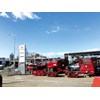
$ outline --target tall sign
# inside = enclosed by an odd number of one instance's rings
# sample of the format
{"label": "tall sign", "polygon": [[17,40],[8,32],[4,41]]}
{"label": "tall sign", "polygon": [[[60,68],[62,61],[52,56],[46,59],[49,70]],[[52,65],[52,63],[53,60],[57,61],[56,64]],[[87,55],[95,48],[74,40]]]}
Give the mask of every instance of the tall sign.
{"label": "tall sign", "polygon": [[25,74],[25,68],[26,56],[26,46],[24,45],[19,45],[19,64],[18,68],[21,73],[21,74]]}

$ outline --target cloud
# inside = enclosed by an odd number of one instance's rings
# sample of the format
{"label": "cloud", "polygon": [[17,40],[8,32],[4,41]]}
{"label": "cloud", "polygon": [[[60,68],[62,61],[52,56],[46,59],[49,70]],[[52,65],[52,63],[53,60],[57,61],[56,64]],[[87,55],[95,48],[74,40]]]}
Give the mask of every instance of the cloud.
{"label": "cloud", "polygon": [[43,53],[44,56],[51,57],[55,55],[55,53],[53,52],[49,52],[47,53]]}
{"label": "cloud", "polygon": [[51,30],[52,33],[54,33],[58,32],[62,30],[62,27],[60,26],[56,26],[55,29]]}
{"label": "cloud", "polygon": [[42,53],[42,55],[49,57],[64,57],[64,54],[69,52],[49,52],[47,53]]}
{"label": "cloud", "polygon": [[8,14],[6,12],[2,12],[1,11],[0,16],[7,18],[9,18]]}
{"label": "cloud", "polygon": [[100,48],[94,48],[92,49],[88,49],[84,51],[100,51]]}
{"label": "cloud", "polygon": [[48,34],[50,34],[50,32],[48,31],[45,32]]}
{"label": "cloud", "polygon": [[[13,21],[16,22],[19,18],[20,20],[25,20],[27,17],[28,19],[34,19],[34,20],[38,20],[42,18],[40,17],[37,14],[31,12],[11,12],[11,14],[10,17],[9,16],[6,12],[2,12],[0,14],[0,16],[5,18],[12,18]],[[13,18],[12,17],[13,17]]]}
{"label": "cloud", "polygon": [[52,29],[48,31],[49,30],[45,31],[47,34],[60,32],[63,28],[62,29],[62,25],[58,25],[60,26],[54,26],[53,29]]}
{"label": "cloud", "polygon": [[36,20],[41,19],[39,16],[34,13],[30,12],[12,12],[13,17],[16,19],[25,20],[26,18],[31,19],[35,19]]}

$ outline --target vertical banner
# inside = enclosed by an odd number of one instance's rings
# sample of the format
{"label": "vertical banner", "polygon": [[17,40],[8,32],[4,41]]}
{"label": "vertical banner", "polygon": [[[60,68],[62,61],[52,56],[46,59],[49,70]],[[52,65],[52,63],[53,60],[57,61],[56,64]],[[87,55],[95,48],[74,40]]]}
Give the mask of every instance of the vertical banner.
{"label": "vertical banner", "polygon": [[18,68],[21,73],[21,74],[25,74],[25,68],[26,56],[26,46],[24,45],[19,45],[19,64]]}

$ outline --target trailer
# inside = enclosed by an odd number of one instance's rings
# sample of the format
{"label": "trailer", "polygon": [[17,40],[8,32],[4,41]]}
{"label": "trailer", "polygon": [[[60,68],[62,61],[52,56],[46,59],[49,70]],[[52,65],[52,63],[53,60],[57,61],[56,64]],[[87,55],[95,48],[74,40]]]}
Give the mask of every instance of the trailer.
{"label": "trailer", "polygon": [[[100,75],[100,51],[93,51],[89,52],[84,52],[74,53],[64,54],[66,58],[66,56],[71,56],[72,60],[73,61],[69,64],[67,76],[70,77],[74,77],[72,78],[77,77],[84,75],[82,76],[87,76]],[[76,64],[79,66],[77,68],[73,68],[72,65],[75,65]],[[73,59],[76,57],[78,59]]]}

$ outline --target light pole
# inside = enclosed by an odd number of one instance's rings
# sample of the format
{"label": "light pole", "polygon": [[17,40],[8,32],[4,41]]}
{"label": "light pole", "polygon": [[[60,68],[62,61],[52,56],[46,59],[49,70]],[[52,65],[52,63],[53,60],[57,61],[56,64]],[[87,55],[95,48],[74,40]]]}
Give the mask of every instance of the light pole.
{"label": "light pole", "polygon": [[15,67],[15,35],[13,35],[14,37],[14,60],[13,58],[14,65],[14,69]]}
{"label": "light pole", "polygon": [[13,60],[14,69],[15,67],[15,47],[16,39],[14,34],[10,34],[8,35],[13,37],[13,43],[14,41],[13,47],[14,52],[13,50],[14,55]]}

